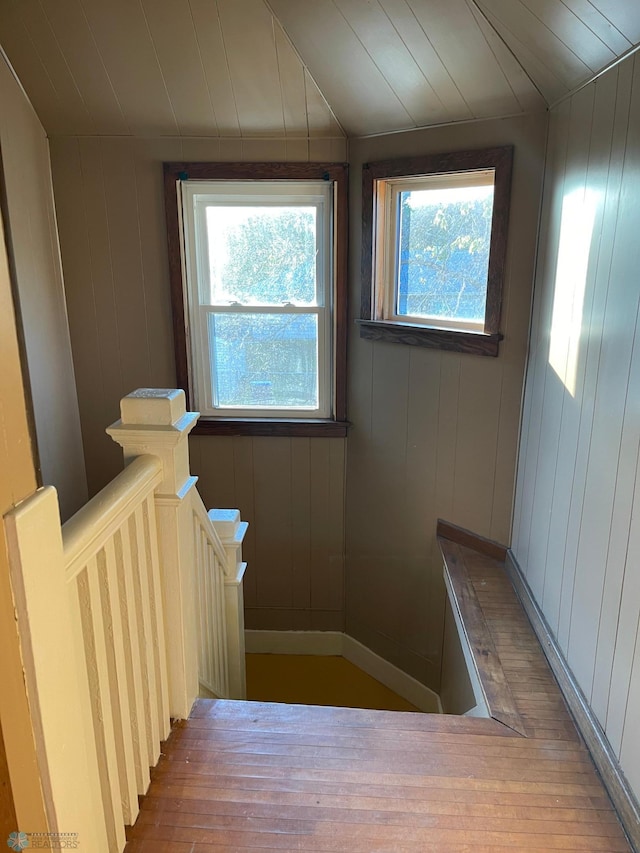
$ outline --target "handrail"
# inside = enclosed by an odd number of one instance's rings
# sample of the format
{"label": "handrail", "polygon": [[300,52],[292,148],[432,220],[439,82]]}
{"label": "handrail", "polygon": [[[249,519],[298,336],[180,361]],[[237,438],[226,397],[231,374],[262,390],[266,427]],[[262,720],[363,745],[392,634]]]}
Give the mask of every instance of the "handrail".
{"label": "handrail", "polygon": [[158,457],[150,455],[142,455],[133,460],[127,467],[63,525],[62,529],[66,582],[73,580],[91,558],[109,539],[131,512],[133,507],[143,501],[147,495],[151,493],[162,480],[162,463]]}
{"label": "handrail", "polygon": [[[13,591],[19,596],[16,615],[23,644],[23,673],[33,704],[39,767],[48,784],[43,789],[43,807],[64,827],[79,831],[92,851],[118,853],[126,846],[125,825],[133,825],[138,812],[138,801],[150,784],[149,768],[155,766],[174,719],[186,719],[202,684],[224,698],[245,697],[242,539],[246,528],[236,511],[217,511],[220,521],[207,512],[189,469],[188,436],[197,416],[185,411],[184,391],[173,389],[139,389],[121,402],[123,419],[108,429],[132,462],[61,527],[55,488],[46,486],[6,516]],[[52,614],[62,621],[51,646]]]}
{"label": "handrail", "polygon": [[219,536],[207,512],[206,508],[198,491],[195,488],[192,492],[193,500],[193,509],[199,520],[220,562],[223,567],[225,576],[230,576],[229,565],[229,561],[225,549]]}

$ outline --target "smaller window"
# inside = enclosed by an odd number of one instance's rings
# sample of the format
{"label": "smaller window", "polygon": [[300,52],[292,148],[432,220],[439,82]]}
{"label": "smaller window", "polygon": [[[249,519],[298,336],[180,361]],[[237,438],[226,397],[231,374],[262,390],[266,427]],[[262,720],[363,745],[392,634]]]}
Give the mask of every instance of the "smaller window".
{"label": "smaller window", "polygon": [[360,321],[362,337],[495,356],[501,336],[499,330],[512,157],[512,148],[503,148],[372,163],[363,167],[363,316]]}

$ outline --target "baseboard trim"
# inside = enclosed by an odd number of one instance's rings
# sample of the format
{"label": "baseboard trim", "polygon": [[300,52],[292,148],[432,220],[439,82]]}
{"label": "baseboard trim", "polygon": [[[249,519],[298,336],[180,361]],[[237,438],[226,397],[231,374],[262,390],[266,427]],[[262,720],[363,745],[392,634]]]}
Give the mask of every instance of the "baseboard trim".
{"label": "baseboard trim", "polygon": [[435,702],[439,714],[443,712],[438,694],[381,657],[349,635],[343,634],[343,656],[352,663],[396,693],[423,711],[431,713]]}
{"label": "baseboard trim", "polygon": [[575,721],[577,727],[585,741],[630,842],[636,853],[640,853],[640,806],[632,791],[604,732],[576,680],[542,612],[533,595],[513,553],[509,549],[505,563],[506,569],[532,625]]}
{"label": "baseboard trim", "polygon": [[425,713],[433,712],[434,704],[438,709],[438,713],[443,713],[439,697],[435,692],[384,659],[353,638],[341,632],[301,631],[263,631],[246,629],[245,634],[245,647],[247,653],[257,653],[342,656]]}

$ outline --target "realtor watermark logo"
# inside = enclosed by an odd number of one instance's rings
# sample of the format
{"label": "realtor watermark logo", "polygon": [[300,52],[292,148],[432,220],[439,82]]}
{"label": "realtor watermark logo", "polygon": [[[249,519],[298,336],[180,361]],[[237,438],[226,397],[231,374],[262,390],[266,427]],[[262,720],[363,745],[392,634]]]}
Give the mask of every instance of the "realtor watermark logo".
{"label": "realtor watermark logo", "polygon": [[7,840],[7,846],[14,851],[22,851],[28,849],[68,850],[80,848],[78,837],[78,833],[27,833],[19,831],[15,831],[10,834]]}

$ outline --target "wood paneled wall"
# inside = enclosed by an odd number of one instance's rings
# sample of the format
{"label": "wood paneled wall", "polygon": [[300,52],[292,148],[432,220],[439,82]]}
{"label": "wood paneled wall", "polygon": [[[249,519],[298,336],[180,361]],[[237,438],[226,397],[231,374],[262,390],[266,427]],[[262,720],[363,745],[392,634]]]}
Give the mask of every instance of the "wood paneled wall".
{"label": "wood paneled wall", "polygon": [[604,729],[636,794],[640,797],[640,742],[637,735],[640,706],[640,485],[638,474],[640,439],[640,287],[637,280],[640,263],[640,60],[636,54],[552,110],[530,357],[527,376],[513,536],[513,551],[575,676]]}
{"label": "wood paneled wall", "polygon": [[248,565],[244,586],[246,624],[248,628],[267,630],[344,630],[344,521],[346,440],[341,438],[225,437],[198,436],[190,439],[192,470],[200,476],[199,488],[206,506],[238,507],[249,525],[242,554]]}
{"label": "wood paneled wall", "polygon": [[[208,506],[238,506],[251,525],[246,551],[250,567],[246,582],[247,626],[266,629],[343,629],[345,597],[344,548],[348,546],[349,632],[414,676],[438,688],[444,597],[435,542],[435,519],[440,515],[495,539],[508,540],[542,163],[546,118],[539,115],[353,141],[351,305],[359,304],[360,164],[371,158],[516,143],[516,163],[501,356],[495,360],[364,341],[351,334],[349,361],[349,439],[193,437],[193,468]],[[160,164],[163,160],[268,159],[346,159],[345,139],[227,140],[58,138],[51,141],[54,181],[90,490],[94,493],[120,469],[120,453],[104,434],[104,427],[118,417],[119,398],[136,386],[173,386],[174,372]],[[345,477],[348,506],[345,528]]]}
{"label": "wood paneled wall", "polygon": [[[15,606],[11,585],[4,523],[0,522],[0,664],[0,809],[0,837],[5,838],[18,827],[14,797],[19,800],[31,793],[37,798],[39,787],[34,757],[34,744],[23,672],[20,644],[15,616]],[[29,426],[28,395],[25,390],[14,301],[3,229],[2,214],[0,215],[0,517],[34,492],[37,486],[33,444]],[[13,772],[9,779],[9,765]],[[33,790],[34,781],[38,790]]]}
{"label": "wood paneled wall", "polygon": [[87,494],[83,452],[55,217],[48,142],[41,124],[0,52],[0,144],[2,152],[3,183],[7,206],[9,247],[14,267],[26,353],[42,481],[57,487],[63,517],[67,518],[86,501]]}
{"label": "wood paneled wall", "polygon": [[509,539],[524,366],[529,322],[535,246],[546,133],[546,115],[541,114],[351,141],[351,311],[360,303],[360,165],[371,160],[508,144],[515,145],[514,169],[506,278],[501,328],[505,337],[497,359],[361,340],[354,332],[350,338],[348,384],[350,429],[348,443],[346,530],[347,568],[347,632],[437,691],[439,684],[444,605],[442,566],[435,542],[436,520],[439,516],[506,544]]}
{"label": "wood paneled wall", "polygon": [[[339,137],[259,139],[102,138],[53,138],[51,148],[60,237],[90,492],[95,493],[122,468],[121,451],[104,433],[105,427],[119,417],[119,398],[138,386],[173,387],[175,381],[161,163],[170,160],[347,160],[346,139]],[[250,525],[245,551],[249,566],[245,582],[246,623],[249,628],[339,630],[343,627],[345,439],[238,438],[202,436],[191,438],[192,471],[200,477],[199,488],[208,507],[237,507]]]}

